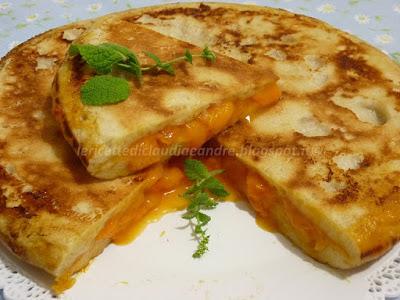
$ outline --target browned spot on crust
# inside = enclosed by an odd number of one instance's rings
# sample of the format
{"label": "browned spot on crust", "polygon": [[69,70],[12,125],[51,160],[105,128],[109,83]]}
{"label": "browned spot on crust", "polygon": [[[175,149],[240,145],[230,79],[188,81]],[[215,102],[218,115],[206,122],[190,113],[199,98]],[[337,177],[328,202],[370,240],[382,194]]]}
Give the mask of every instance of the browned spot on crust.
{"label": "browned spot on crust", "polygon": [[[219,17],[224,15],[228,10],[225,8],[220,7],[211,9],[211,7],[205,4],[201,3],[198,7],[179,7],[167,8],[159,10],[145,12],[149,15],[155,18],[169,17],[173,17],[178,14],[189,15],[195,17],[193,18],[202,19],[206,17]],[[127,18],[126,20],[131,22],[137,20],[141,15],[136,16]],[[241,13],[248,15],[252,15],[256,12],[248,11],[242,11]]]}
{"label": "browned spot on crust", "polygon": [[346,70],[354,70],[358,75],[367,79],[370,81],[379,81],[382,77],[380,72],[376,69],[368,65],[364,58],[352,58],[348,52],[344,51],[337,54],[336,59],[339,69]]}
{"label": "browned spot on crust", "polygon": [[19,191],[18,195],[21,199],[21,203],[19,206],[11,208],[7,208],[6,203],[6,198],[4,195],[2,190],[0,188],[0,212],[5,212],[11,214],[17,214],[17,215],[25,218],[29,218],[38,214],[38,212],[44,210],[53,213],[57,212],[59,208],[54,199],[48,195],[45,191],[35,191],[27,193],[21,193],[21,183],[16,179],[7,173],[4,168],[0,165],[0,185],[5,184],[14,188]]}
{"label": "browned spot on crust", "polygon": [[372,155],[364,155],[364,160],[361,162],[360,167],[361,168],[366,168],[373,164],[374,158],[374,156]]}
{"label": "browned spot on crust", "polygon": [[[384,82],[382,74],[378,69],[371,66],[362,56],[366,51],[358,44],[347,38],[341,38],[341,45],[345,47],[345,50],[338,52],[335,56],[333,61],[336,63],[338,70],[343,78],[342,82],[348,82],[352,87],[363,85],[364,83],[359,81],[364,81],[369,83],[374,82]],[[346,71],[353,71],[360,77],[356,78],[349,75]],[[357,92],[357,90],[353,90],[353,92]]]}
{"label": "browned spot on crust", "polygon": [[346,181],[347,185],[345,189],[342,190],[338,195],[331,199],[329,201],[330,204],[343,204],[355,201],[357,200],[359,192],[359,186],[357,182],[355,182],[353,178],[347,175],[347,179]]}

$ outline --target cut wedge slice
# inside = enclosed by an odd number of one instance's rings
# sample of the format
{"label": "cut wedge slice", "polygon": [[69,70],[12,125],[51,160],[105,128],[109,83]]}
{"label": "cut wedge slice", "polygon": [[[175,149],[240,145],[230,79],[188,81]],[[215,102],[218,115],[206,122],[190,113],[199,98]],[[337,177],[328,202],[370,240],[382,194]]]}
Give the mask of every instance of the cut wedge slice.
{"label": "cut wedge slice", "polygon": [[[134,173],[155,163],[166,160],[173,155],[178,155],[183,148],[197,148],[213,136],[253,111],[272,104],[278,100],[280,92],[276,84],[277,77],[268,71],[253,68],[249,65],[218,54],[215,64],[200,58],[193,60],[193,65],[183,62],[175,65],[176,72],[174,76],[164,73],[144,75],[142,85],[137,85],[132,82],[132,92],[127,100],[114,105],[98,106],[87,106],[82,104],[80,90],[83,84],[95,74],[85,64],[81,64],[78,57],[68,58],[60,68],[54,86],[54,113],[63,129],[64,135],[80,158],[90,174],[98,178],[109,179]],[[144,65],[152,63],[150,59],[142,53],[149,50],[165,61],[181,55],[188,49],[193,53],[200,53],[202,49],[197,47],[123,20],[117,17],[108,17],[97,22],[75,42],[79,44],[117,43],[134,51]]]}

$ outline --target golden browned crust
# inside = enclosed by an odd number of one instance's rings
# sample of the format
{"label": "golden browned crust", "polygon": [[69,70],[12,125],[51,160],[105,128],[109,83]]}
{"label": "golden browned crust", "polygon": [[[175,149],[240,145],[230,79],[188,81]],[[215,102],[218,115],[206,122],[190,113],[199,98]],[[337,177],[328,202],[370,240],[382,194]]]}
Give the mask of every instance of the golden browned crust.
{"label": "golden browned crust", "polygon": [[[76,57],[67,59],[59,70],[54,86],[54,106],[55,114],[62,125],[67,139],[81,158],[90,173],[95,177],[108,179],[129,174],[154,163],[151,159],[148,164],[137,163],[138,155],[120,153],[126,150],[132,151],[131,147],[135,142],[170,126],[185,124],[195,118],[210,106],[226,100],[233,101],[244,101],[276,80],[276,77],[266,70],[253,68],[246,64],[218,54],[217,60],[213,63],[200,59],[194,59],[193,64],[182,62],[175,65],[175,75],[171,76],[165,72],[154,76],[150,74],[144,75],[142,85],[133,82],[132,92],[127,100],[114,105],[95,107],[83,105],[80,100],[80,88],[94,73],[86,71],[87,67]],[[118,14],[99,19],[93,26],[91,30],[87,30],[75,43],[94,44],[108,42],[120,44],[134,51],[143,65],[149,65],[154,62],[144,54],[145,50],[156,54],[165,62],[181,55],[188,49],[193,53],[201,53],[202,48],[161,34],[157,32],[124,20]],[[177,148],[177,144],[170,144],[171,149]]]}
{"label": "golden browned crust", "polygon": [[[107,220],[136,201],[136,197],[147,184],[146,173],[132,177],[111,181],[101,181],[91,178],[64,140],[52,115],[50,98],[51,83],[59,65],[63,59],[70,42],[63,38],[63,32],[72,29],[85,29],[91,22],[83,22],[55,29],[32,39],[10,52],[1,62],[0,77],[0,205],[0,232],[1,240],[12,252],[25,261],[39,267],[56,276],[76,271],[88,262],[95,253],[89,256],[83,254],[89,253],[97,235]],[[101,245],[108,244],[107,238]],[[47,64],[42,62],[55,62]]]}
{"label": "golden browned crust", "polygon": [[[212,24],[218,24],[218,46],[225,47],[237,57],[255,64],[266,64],[279,76],[284,97],[276,107],[254,119],[250,128],[245,122],[227,131],[218,138],[222,144],[240,152],[244,149],[251,154],[241,156],[244,161],[262,173],[266,179],[279,187],[284,194],[289,194],[293,202],[297,206],[335,239],[342,239],[341,243],[346,245],[350,258],[345,265],[335,258],[319,259],[342,268],[353,267],[382,255],[398,240],[400,230],[394,217],[399,211],[399,179],[398,124],[400,71],[398,66],[382,53],[351,36],[316,20],[278,10],[246,7],[241,20],[231,17],[237,13],[232,6],[205,5],[201,8],[192,7],[187,10],[179,7],[148,13],[149,17],[139,17],[133,19],[165,33],[172,29],[175,20],[188,23],[200,20],[209,28],[213,28]],[[244,24],[248,16],[272,30],[268,33],[260,33],[263,39],[257,37],[257,28],[253,27],[247,31],[238,28],[233,36],[227,28],[234,25],[228,19]],[[253,44],[241,45],[242,40],[255,40]],[[175,31],[177,37],[184,33]],[[278,22],[284,18],[286,22]]]}
{"label": "golden browned crust", "polygon": [[[253,65],[267,67],[280,77],[280,85],[283,91],[283,99],[272,109],[254,119],[250,128],[245,122],[230,129],[218,138],[222,144],[239,152],[244,148],[250,154],[240,157],[250,166],[260,171],[267,180],[278,187],[285,194],[289,194],[294,205],[329,234],[344,245],[350,257],[345,264],[340,263],[340,257],[318,258],[332,265],[345,268],[353,267],[380,256],[392,247],[400,235],[400,229],[396,218],[400,209],[399,178],[400,167],[399,154],[400,67],[387,56],[357,38],[318,20],[277,9],[229,4],[207,3],[145,8],[135,13],[131,11],[126,13],[125,19],[171,36],[199,45],[206,42],[217,51]],[[192,31],[186,28],[197,28]]]}
{"label": "golden browned crust", "polygon": [[[59,41],[61,34],[56,30],[36,38],[12,51],[1,61],[0,82],[0,115],[9,125],[6,135],[0,139],[0,162],[2,169],[0,226],[1,238],[19,257],[56,275],[60,275],[67,268],[61,265],[60,258],[71,249],[59,244],[65,236],[70,236],[71,246],[77,241],[80,228],[88,224],[87,218],[71,209],[83,198],[99,212],[108,211],[126,195],[130,184],[137,185],[132,179],[121,179],[102,183],[89,177],[58,133],[56,124],[52,120],[47,99],[54,70],[41,70],[39,76],[29,76],[35,73],[36,46],[41,41],[52,38],[53,34]],[[319,118],[324,111],[331,111],[332,104],[326,101],[338,87],[344,87],[349,99],[360,94],[360,88],[379,85],[384,87],[383,99],[393,99],[398,112],[399,93],[397,88],[399,67],[378,51],[362,42],[319,21],[280,10],[247,6],[215,4],[180,4],[169,6],[147,8],[124,13],[127,19],[163,33],[202,46],[206,42],[215,50],[246,62],[272,68],[281,78],[281,86],[284,91],[284,103],[291,101],[305,103],[313,101],[324,108],[312,112]],[[379,256],[390,248],[398,236],[398,214],[399,200],[397,184],[398,175],[393,148],[398,140],[396,136],[387,144],[389,129],[376,128],[359,121],[354,113],[342,108],[329,116],[334,121],[343,123],[341,127],[351,127],[350,133],[356,137],[353,141],[355,149],[361,149],[357,141],[361,139],[362,143],[370,139],[369,147],[375,144],[383,147],[381,154],[368,155],[360,165],[365,172],[358,176],[356,171],[341,172],[331,161],[327,172],[317,173],[311,178],[306,173],[295,173],[298,180],[295,185],[283,185],[268,176],[269,180],[285,191],[297,191],[291,199],[302,211],[328,232],[342,232],[346,233],[355,258],[350,267]],[[308,48],[322,51],[324,60],[337,64],[338,81],[311,92],[301,90],[302,84],[311,82],[314,64],[304,66],[303,51]],[[238,145],[258,144],[265,148],[272,147],[272,153],[286,146],[303,151],[309,147],[303,144],[303,138],[298,133],[288,136],[253,135],[241,126],[237,126]],[[338,195],[333,195],[316,210],[311,211],[299,201],[314,199],[298,187],[312,187],[321,180],[332,184],[332,179],[344,180],[347,186]],[[274,28],[270,32],[262,33],[261,43],[252,42],[253,23],[245,18],[251,18],[264,25],[256,27],[268,30],[267,22],[274,23]],[[324,37],[336,37],[347,47],[339,53],[333,52],[334,47],[319,48],[315,45],[329,43]],[[33,193],[27,200],[23,199],[7,204],[7,199],[12,199],[5,190],[9,187],[17,190],[17,196]],[[339,140],[322,137],[315,139],[315,146],[342,144]],[[315,166],[321,158],[307,155],[303,157],[307,166]],[[319,216],[318,212],[341,217],[334,224],[325,222],[324,216]],[[246,162],[251,165],[257,162],[264,163],[263,156],[255,155]],[[235,128],[222,135],[221,139],[234,140]],[[285,72],[280,63],[280,59],[288,60],[288,67],[298,67]],[[50,247],[49,258],[42,256],[41,247]],[[67,45],[63,43],[62,51],[58,52],[57,58],[62,59]],[[339,128],[334,130],[334,137],[345,135]],[[184,32],[183,28],[197,28],[198,32]],[[17,58],[22,56],[26,57],[23,65]],[[304,34],[299,41],[293,34]],[[267,51],[276,48],[286,53]],[[364,245],[352,242],[359,238]],[[360,202],[362,207],[361,212],[356,207]],[[247,135],[248,141],[244,142],[243,133]],[[350,219],[356,222],[345,226]],[[32,83],[18,86],[18,82]],[[381,217],[374,213],[381,210]],[[334,261],[324,260],[333,265]],[[364,209],[368,214],[360,214]],[[367,241],[375,241],[371,246]],[[38,247],[32,246],[39,241]]]}

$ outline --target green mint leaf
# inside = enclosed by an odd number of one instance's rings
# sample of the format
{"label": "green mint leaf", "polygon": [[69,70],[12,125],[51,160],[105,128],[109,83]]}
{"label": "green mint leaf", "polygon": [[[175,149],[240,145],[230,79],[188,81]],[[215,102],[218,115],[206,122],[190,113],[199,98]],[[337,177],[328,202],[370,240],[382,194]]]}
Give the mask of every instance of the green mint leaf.
{"label": "green mint leaf", "polygon": [[110,75],[101,75],[93,77],[87,81],[85,83],[81,88],[81,100],[83,104],[88,105],[97,106],[101,105],[114,104],[125,100],[129,97],[130,93],[130,87],[128,81],[122,78],[115,77]]}
{"label": "green mint leaf", "polygon": [[201,226],[207,225],[211,219],[211,217],[203,213],[199,212],[197,216],[197,220],[199,221]]}
{"label": "green mint leaf", "polygon": [[[107,43],[103,43],[105,44],[100,44],[98,47],[102,49],[106,49],[108,51],[112,51],[120,55],[120,60],[116,61],[117,66],[126,71],[131,72],[138,78],[141,83],[142,77],[142,69],[140,65],[139,59],[137,57],[135,53],[134,53],[129,49],[123,46],[117,44]],[[119,63],[122,62],[124,63]]]}
{"label": "green mint leaf", "polygon": [[204,253],[208,251],[208,246],[210,236],[209,235],[207,236],[204,234],[203,234],[199,242],[197,249],[195,253],[193,253],[192,257],[195,258],[200,258]]}
{"label": "green mint leaf", "polygon": [[203,186],[205,188],[210,191],[213,195],[220,197],[225,197],[229,195],[229,194],[225,189],[224,185],[217,179],[213,177],[210,177],[204,181]]}
{"label": "green mint leaf", "polygon": [[188,220],[192,219],[196,217],[196,213],[194,213],[189,211],[184,214],[182,216],[183,219],[188,219]]}
{"label": "green mint leaf", "polygon": [[109,43],[104,43],[99,46],[103,47],[116,51],[117,51],[123,55],[124,55],[126,59],[125,60],[127,59],[133,63],[139,66],[140,66],[140,63],[136,55],[129,49],[123,46],[117,44]]}
{"label": "green mint leaf", "polygon": [[203,232],[203,230],[202,225],[196,225],[194,228],[194,232],[197,234],[202,234]]}
{"label": "green mint leaf", "polygon": [[198,204],[199,207],[205,209],[211,209],[216,207],[217,203],[211,199],[207,193],[203,192],[196,194],[195,198],[192,203],[194,203]]}
{"label": "green mint leaf", "polygon": [[92,68],[97,72],[101,74],[106,74],[111,72],[114,65],[119,62],[124,60],[125,56],[119,52],[109,47],[105,47],[92,45],[88,44],[75,44],[70,51],[73,53],[77,53],[78,52],[88,65]]}
{"label": "green mint leaf", "polygon": [[158,66],[161,69],[165,71],[171,75],[175,75],[175,71],[171,63],[162,63],[162,64]]}
{"label": "green mint leaf", "polygon": [[201,56],[205,59],[210,61],[214,63],[216,60],[216,54],[206,46],[203,50],[201,54]]}
{"label": "green mint leaf", "polygon": [[159,69],[163,70],[172,75],[176,74],[175,73],[175,71],[172,65],[172,63],[166,62],[162,62],[160,58],[156,55],[150,52],[146,51],[144,51],[145,55],[152,59],[156,64],[156,65]]}
{"label": "green mint leaf", "polygon": [[75,56],[79,54],[79,49],[77,45],[73,44],[71,44],[69,50],[69,52],[68,50],[70,56]]}
{"label": "green mint leaf", "polygon": [[223,172],[223,170],[218,170],[208,171],[207,167],[200,161],[193,159],[186,159],[184,162],[184,170],[187,177],[195,183],[187,189],[183,196],[190,201],[190,203],[187,208],[187,212],[181,217],[190,221],[193,226],[193,233],[198,242],[197,250],[192,254],[193,258],[200,258],[208,249],[208,244],[210,236],[206,235],[206,231],[203,227],[210,223],[211,217],[201,211],[212,209],[216,207],[218,203],[211,198],[209,194],[221,197],[228,195],[228,194],[221,182],[217,180],[214,176]]}
{"label": "green mint leaf", "polygon": [[144,51],[144,54],[153,60],[156,64],[158,67],[161,63],[162,65],[162,62],[160,58],[156,55],[150,52],[146,51]]}
{"label": "green mint leaf", "polygon": [[138,78],[139,82],[142,82],[142,76],[143,78],[141,66],[140,65],[132,64],[131,63],[132,70],[135,76]]}
{"label": "green mint leaf", "polygon": [[193,201],[189,204],[188,208],[188,212],[189,211],[193,213],[197,213],[199,212],[201,208],[199,204],[197,202]]}
{"label": "green mint leaf", "polygon": [[195,184],[193,185],[187,189],[183,195],[184,198],[189,198],[196,194],[197,192],[201,191],[202,187],[202,185]]}
{"label": "green mint leaf", "polygon": [[198,160],[192,159],[186,159],[184,162],[184,170],[185,174],[189,179],[193,181],[205,179],[205,178],[209,177],[209,173],[208,170],[204,164]]}
{"label": "green mint leaf", "polygon": [[138,79],[141,84],[143,75],[142,71],[141,66],[129,62],[127,63],[117,63],[116,66],[117,66],[121,69],[134,74],[137,79]]}
{"label": "green mint leaf", "polygon": [[[183,56],[164,62],[156,55],[147,51],[143,52],[156,63],[155,65],[142,67],[135,53],[128,48],[121,45],[110,43],[104,43],[99,45],[83,44],[72,44],[69,49],[69,54],[72,56],[80,55],[83,60],[93,69],[99,74],[106,74],[110,73],[117,67],[122,70],[133,73],[141,84],[143,72],[155,70],[158,71],[164,71],[172,75],[176,74],[173,65],[181,60],[193,63],[193,56],[187,48]],[[118,80],[114,79],[105,80],[105,78],[96,78],[89,79],[82,87],[81,92],[82,102],[91,105],[99,105],[116,103],[124,100],[128,98],[130,89],[127,81],[123,79]],[[200,56],[213,62],[215,61],[216,57],[215,53],[205,46]],[[186,192],[184,196],[188,197],[204,188],[202,183],[196,181],[196,184]],[[220,174],[219,170],[208,173],[207,169],[203,167],[206,172],[203,176],[193,180],[203,181],[207,178]],[[113,81],[115,86],[106,84],[102,87],[99,83],[100,81],[109,82]],[[188,171],[193,174],[196,170]],[[217,190],[221,190],[219,186]]]}
{"label": "green mint leaf", "polygon": [[186,197],[193,195],[200,191],[208,189],[206,190],[210,191],[213,195],[220,197],[225,197],[229,195],[229,194],[225,189],[224,185],[217,179],[213,177],[209,177],[205,179],[204,179],[198,184],[196,184],[192,186],[185,192],[183,196]]}
{"label": "green mint leaf", "polygon": [[193,63],[193,57],[191,53],[188,49],[186,49],[184,55],[184,59],[191,64]]}
{"label": "green mint leaf", "polygon": [[[120,45],[116,44],[109,43],[105,43],[100,45],[100,46],[108,48],[119,52],[126,57],[127,62],[129,67],[124,67],[122,68],[126,70],[133,73],[138,79],[141,83],[142,77],[142,71],[140,63],[135,53],[134,53],[129,49]],[[121,67],[121,65],[118,66]]]}

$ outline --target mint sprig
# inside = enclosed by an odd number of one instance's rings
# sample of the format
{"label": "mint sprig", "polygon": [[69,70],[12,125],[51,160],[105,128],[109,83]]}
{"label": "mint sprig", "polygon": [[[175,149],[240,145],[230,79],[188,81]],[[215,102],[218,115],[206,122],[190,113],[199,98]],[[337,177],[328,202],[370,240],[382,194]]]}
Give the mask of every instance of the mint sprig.
{"label": "mint sprig", "polygon": [[81,95],[83,104],[88,105],[97,105],[114,104],[120,102],[124,100],[129,96],[130,92],[130,86],[128,82],[124,79],[116,77],[109,75],[99,75],[94,77],[85,84],[81,89]]}
{"label": "mint sprig", "polygon": [[216,60],[216,54],[207,47],[209,46],[206,46],[203,50],[201,54],[201,57],[205,58],[207,60],[211,61],[213,64]]}
{"label": "mint sprig", "polygon": [[127,57],[121,53],[104,45],[98,45],[98,46],[87,44],[81,45],[75,44],[70,47],[69,53],[73,55],[80,54],[83,60],[92,68],[99,74],[106,74],[111,72],[114,65],[120,61],[124,61]]}
{"label": "mint sprig", "polygon": [[147,51],[143,52],[156,63],[154,64],[156,65],[145,68],[144,71],[149,70],[155,69],[158,70],[163,70],[170,74],[171,75],[175,75],[175,71],[172,65],[173,61],[167,62],[163,62],[159,57],[152,53]]}
{"label": "mint sprig", "polygon": [[185,214],[183,214],[182,218],[189,220],[190,224],[193,225],[193,233],[198,243],[197,250],[192,254],[193,258],[200,258],[204,253],[208,251],[208,245],[210,237],[207,233],[205,226],[210,222],[211,217],[204,213],[204,210],[214,209],[218,203],[213,197],[225,197],[230,194],[225,189],[222,183],[217,179],[214,176],[223,172],[223,170],[217,170],[209,171],[204,164],[197,160],[191,159],[186,159],[184,163],[184,171],[187,178],[193,181],[193,185],[183,194],[184,198],[190,201],[190,203]]}
{"label": "mint sprig", "polygon": [[193,56],[190,51],[186,49],[184,55],[184,60],[185,60],[191,64],[193,63]]}
{"label": "mint sprig", "polygon": [[[142,66],[135,53],[126,47],[117,44],[109,43],[104,43],[99,45],[83,44],[72,44],[69,50],[69,55],[74,56],[79,55],[97,74],[104,75],[111,73],[115,69],[121,70],[133,74],[140,83],[142,82],[143,73],[148,71],[157,72],[164,71],[171,75],[175,74],[174,64],[181,61],[193,62],[193,57],[200,57],[215,63],[216,55],[206,46],[200,54],[192,54],[189,50],[185,50],[184,55],[168,61],[163,61],[156,55],[148,51],[143,52],[154,61],[154,65],[150,65]],[[127,99],[130,93],[126,93],[128,81],[121,77],[119,81],[112,81],[105,85],[105,81],[115,76],[110,75],[99,79],[95,76],[88,80],[81,88],[81,100],[86,105],[104,105],[117,103]],[[104,93],[108,96],[101,97],[99,93]],[[120,83],[113,87],[112,85],[116,82]],[[120,84],[124,80],[126,84]]]}

